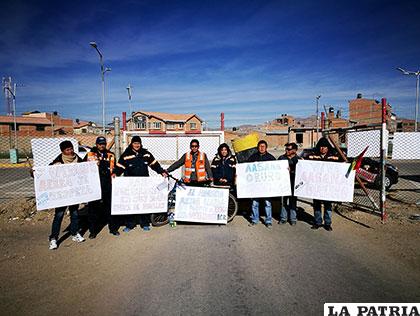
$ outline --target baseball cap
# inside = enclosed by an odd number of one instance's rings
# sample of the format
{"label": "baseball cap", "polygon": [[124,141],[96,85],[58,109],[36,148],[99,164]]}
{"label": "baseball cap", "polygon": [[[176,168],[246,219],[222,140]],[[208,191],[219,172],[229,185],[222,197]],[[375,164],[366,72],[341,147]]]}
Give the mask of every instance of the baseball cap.
{"label": "baseball cap", "polygon": [[106,144],[107,142],[105,137],[99,136],[101,137],[97,137],[96,142],[96,144]]}

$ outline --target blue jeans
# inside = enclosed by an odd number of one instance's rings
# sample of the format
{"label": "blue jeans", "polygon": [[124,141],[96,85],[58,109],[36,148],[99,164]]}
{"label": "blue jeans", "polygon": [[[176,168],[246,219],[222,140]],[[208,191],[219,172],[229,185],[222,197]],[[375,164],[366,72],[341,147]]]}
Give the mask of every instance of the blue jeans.
{"label": "blue jeans", "polygon": [[313,200],[314,214],[315,221],[315,225],[322,225],[322,204],[324,204],[324,224],[327,225],[331,225],[332,223],[332,203],[331,201],[317,200]]}
{"label": "blue jeans", "polygon": [[[258,223],[259,221],[259,199],[253,199],[252,202],[252,214],[251,219],[253,223]],[[271,224],[272,222],[272,208],[271,201],[267,199],[263,199],[265,203],[265,211],[266,215],[265,224]]]}
{"label": "blue jeans", "polygon": [[282,199],[282,206],[280,214],[280,220],[283,221],[287,221],[288,213],[289,211],[290,215],[290,222],[296,222],[297,220],[296,210],[297,208],[297,197],[293,196],[284,196]]}
{"label": "blue jeans", "polygon": [[[50,236],[50,240],[53,239],[58,240],[59,235],[61,227],[61,225],[67,206],[63,207],[60,207],[55,209],[55,213],[52,225],[52,231]],[[70,232],[72,236],[76,235],[78,232],[79,227],[78,226],[78,209],[79,205],[77,204],[78,205],[73,205],[69,206],[70,216]]]}

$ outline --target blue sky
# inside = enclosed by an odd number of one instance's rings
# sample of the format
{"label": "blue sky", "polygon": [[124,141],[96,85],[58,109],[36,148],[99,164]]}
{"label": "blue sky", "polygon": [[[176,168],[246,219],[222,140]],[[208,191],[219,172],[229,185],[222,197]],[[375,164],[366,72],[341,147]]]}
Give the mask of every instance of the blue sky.
{"label": "blue sky", "polygon": [[137,110],[197,113],[213,127],[218,126],[220,112],[225,112],[227,126],[251,123],[262,123],[284,112],[302,117],[315,114],[315,96],[321,93],[320,105],[331,105],[347,113],[348,101],[360,93],[369,98],[387,97],[398,116],[414,117],[415,91],[415,78],[402,75],[394,69],[399,66],[413,71],[420,68],[420,1],[147,1],[103,1],[3,1],[0,19],[2,33],[0,37],[0,76],[13,76],[17,83],[24,85],[17,90],[17,112],[30,110],[57,111],[67,117],[101,121],[101,92],[98,54],[89,45],[89,41],[96,41],[105,58],[105,64],[113,69],[106,75],[106,106],[107,120],[128,110],[127,84],[133,85],[133,107]]}

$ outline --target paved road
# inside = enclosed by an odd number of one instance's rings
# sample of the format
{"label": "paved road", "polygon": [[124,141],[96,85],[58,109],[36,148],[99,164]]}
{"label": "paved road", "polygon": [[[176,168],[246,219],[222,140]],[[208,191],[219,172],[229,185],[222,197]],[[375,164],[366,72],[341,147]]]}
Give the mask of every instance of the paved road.
{"label": "paved road", "polygon": [[149,233],[136,230],[116,238],[104,232],[95,240],[76,245],[69,240],[64,241],[58,251],[52,252],[47,249],[48,224],[31,231],[24,230],[12,236],[0,231],[0,247],[3,258],[0,262],[0,267],[3,272],[0,277],[1,303],[2,315],[96,314],[101,315],[322,315],[323,302],[415,302],[420,300],[420,271],[408,268],[370,248],[367,242],[358,236],[358,226],[344,232],[345,219],[335,216],[335,232],[329,233],[324,230],[312,231],[308,223],[300,222],[296,227],[276,225],[271,231],[262,225],[250,228],[244,218],[238,216],[229,226],[199,225],[179,225],[174,231],[168,227],[156,228]]}

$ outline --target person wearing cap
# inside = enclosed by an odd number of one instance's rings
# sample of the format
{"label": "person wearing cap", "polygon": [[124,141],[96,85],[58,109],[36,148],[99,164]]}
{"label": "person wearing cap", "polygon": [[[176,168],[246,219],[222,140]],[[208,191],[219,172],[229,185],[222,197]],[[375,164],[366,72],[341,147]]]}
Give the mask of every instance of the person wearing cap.
{"label": "person wearing cap", "polygon": [[[313,199],[314,217],[314,223],[311,229],[317,229],[322,227],[322,220],[324,219],[324,227],[326,231],[332,231],[332,202],[330,201]],[[327,138],[323,137],[318,141],[314,153],[308,156],[308,160],[331,161],[339,161],[338,156],[333,153],[333,148]],[[324,217],[322,219],[322,203],[324,206]]]}
{"label": "person wearing cap", "polygon": [[[59,207],[55,209],[54,220],[53,218],[51,234],[49,238],[49,249],[54,250],[58,248],[58,239],[61,227],[61,225],[66,209],[69,208],[70,214],[70,232],[72,236],[72,240],[78,243],[85,241],[85,239],[80,235],[79,230],[79,225],[78,212],[79,204],[69,206]],[[66,140],[60,143],[61,154],[56,157],[50,164],[51,165],[78,163],[82,162],[82,160],[74,151],[73,145],[71,141]]]}
{"label": "person wearing cap", "polygon": [[[149,177],[149,167],[158,174],[164,175],[165,172],[158,162],[148,150],[142,147],[141,138],[138,136],[133,136],[129,145],[121,156],[116,166],[115,174],[118,176],[122,174],[125,176]],[[124,232],[128,232],[136,226],[137,217],[140,219],[140,226],[146,231],[150,231],[150,214],[141,214],[139,217],[134,215],[126,215],[126,227],[124,228]]]}
{"label": "person wearing cap", "polygon": [[[265,224],[267,228],[271,229],[272,225],[272,204],[271,199],[267,198],[262,199],[252,199],[252,211],[251,222],[249,226],[254,226],[258,224],[259,220],[259,210],[260,200],[263,200],[265,204],[265,208],[266,216],[264,224]],[[276,160],[274,156],[270,154],[267,150],[268,145],[265,140],[260,140],[257,145],[258,151],[250,156],[247,161],[250,162],[271,161]]]}
{"label": "person wearing cap", "polygon": [[278,160],[288,160],[290,178],[291,188],[292,195],[282,197],[282,205],[280,213],[280,219],[279,224],[283,224],[287,223],[288,214],[289,212],[290,225],[296,225],[297,219],[296,211],[297,209],[297,198],[294,194],[295,174],[296,166],[298,162],[301,158],[297,155],[297,151],[298,147],[296,143],[286,143],[285,146],[285,154],[280,156]]}
{"label": "person wearing cap", "polygon": [[105,137],[100,136],[96,140],[96,146],[92,148],[85,158],[88,161],[94,161],[98,164],[101,188],[101,200],[94,201],[89,203],[88,206],[90,239],[95,239],[100,229],[100,222],[105,219],[108,224],[109,231],[112,235],[117,236],[119,235],[117,222],[115,216],[111,215],[112,178],[115,167],[115,155],[106,148],[107,141]]}

